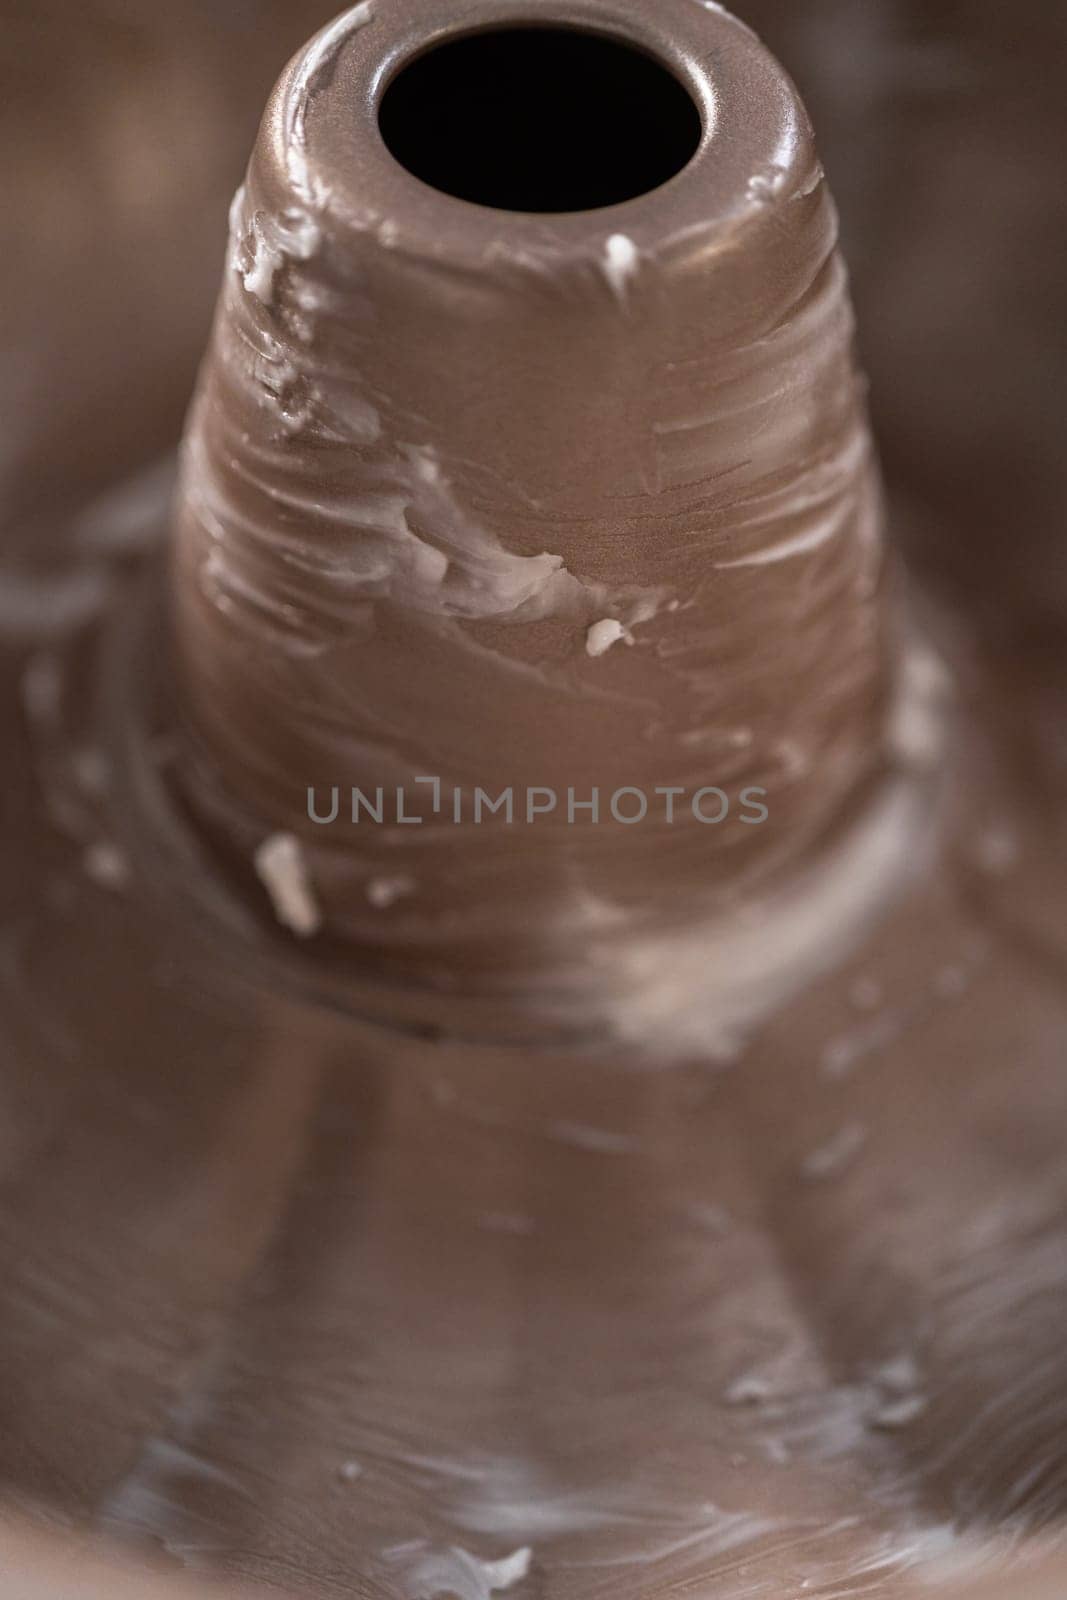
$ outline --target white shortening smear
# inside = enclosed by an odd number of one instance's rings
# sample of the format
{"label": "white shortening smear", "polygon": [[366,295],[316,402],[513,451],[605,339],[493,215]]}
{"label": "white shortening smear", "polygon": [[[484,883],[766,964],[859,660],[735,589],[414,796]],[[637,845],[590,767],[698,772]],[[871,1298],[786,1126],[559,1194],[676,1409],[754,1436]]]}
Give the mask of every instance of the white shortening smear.
{"label": "white shortening smear", "polygon": [[[713,1557],[784,1529],[784,1524],[747,1513],[725,1511],[707,1500],[687,1501],[665,1483],[665,1493],[610,1469],[603,1480],[578,1487],[546,1475],[543,1466],[526,1457],[487,1454],[470,1457],[404,1456],[405,1461],[431,1474],[456,1526],[491,1538],[557,1541],[567,1536],[611,1530],[614,1553],[589,1562],[592,1566],[634,1570],[647,1568],[682,1551]],[[518,1562],[522,1549],[507,1560]]]}
{"label": "white shortening smear", "polygon": [[[297,570],[306,559],[316,574],[327,574],[351,596],[391,600],[429,616],[527,621],[551,615],[576,615],[589,610],[589,588],[565,569],[562,556],[549,552],[525,556],[506,549],[493,531],[483,525],[459,504],[432,448],[399,443],[396,462],[384,470],[381,488],[355,497],[311,501],[293,489],[271,493],[275,506],[330,523],[336,534],[329,547],[290,551],[289,561]],[[206,526],[226,527],[233,513],[227,491],[220,486],[213,463],[194,433],[189,450],[196,469],[190,475],[197,513]],[[217,558],[210,574],[212,597],[219,606],[253,596],[240,561],[241,552],[220,538],[216,540]],[[256,592],[259,607],[268,615],[274,602]],[[421,529],[434,529],[434,543],[422,536]]]}
{"label": "white shortening smear", "polygon": [[938,838],[937,773],[944,744],[949,681],[939,660],[923,642],[913,641],[899,685],[892,724],[913,729],[913,738],[891,740],[901,766],[831,851],[785,884],[749,905],[744,915],[711,916],[671,935],[659,932],[604,947],[599,959],[603,987],[595,1002],[604,1024],[620,1043],[653,1052],[663,1061],[696,1050],[720,1062],[737,1059],[751,1030],[818,975],[835,967],[854,949],[861,932],[930,860]]}
{"label": "white shortening smear", "polygon": [[664,1060],[696,1050],[724,1062],[737,1058],[750,1031],[818,975],[846,957],[866,923],[920,867],[932,843],[929,792],[904,778],[890,784],[880,802],[852,829],[831,857],[756,907],[744,922],[707,923],[672,937],[635,940],[610,960],[611,978],[602,1002],[604,1022],[621,1042],[654,1051]]}
{"label": "white shortening smear", "polygon": [[845,514],[851,511],[851,506],[838,508],[820,520],[809,530],[749,555],[726,562],[718,562],[714,565],[719,570],[770,565],[797,555],[810,552],[826,543],[844,527]]}
{"label": "white shortening smear", "polygon": [[620,298],[624,297],[628,285],[636,275],[639,262],[639,253],[632,239],[620,232],[608,237],[605,244],[603,271],[611,287]]}
{"label": "white shortening smear", "polygon": [[[427,446],[399,446],[414,472],[407,493],[398,501],[398,518],[389,556],[391,597],[426,612],[472,617],[519,616],[526,620],[567,610],[584,599],[584,587],[564,568],[563,557],[547,552],[525,557],[506,549],[495,534],[479,525],[457,502],[435,451]],[[407,513],[414,512],[419,527],[434,528],[441,545],[431,545],[412,530]]]}
{"label": "white shortening smear", "polygon": [[588,628],[586,640],[586,650],[589,656],[598,657],[606,653],[613,645],[626,636],[626,630],[621,622],[615,619],[607,618],[595,623]]}
{"label": "white shortening smear", "polygon": [[370,0],[362,0],[320,32],[307,48],[286,98],[284,117],[285,154],[291,181],[302,198],[311,205],[323,198],[315,184],[308,164],[306,119],[309,101],[319,79],[349,35],[373,19],[373,10]]}
{"label": "white shortening smear", "polygon": [[299,840],[291,833],[278,832],[269,836],[256,850],[254,860],[255,869],[270,897],[278,921],[300,937],[310,937],[319,931],[323,919],[311,883],[303,850]]}
{"label": "white shortening smear", "polygon": [[459,1546],[438,1550],[419,1541],[387,1552],[387,1558],[404,1563],[403,1589],[409,1600],[434,1600],[438,1597],[455,1596],[459,1600],[489,1600],[492,1593],[509,1590],[528,1574],[532,1557],[531,1549],[526,1545],[499,1560],[483,1560]]}

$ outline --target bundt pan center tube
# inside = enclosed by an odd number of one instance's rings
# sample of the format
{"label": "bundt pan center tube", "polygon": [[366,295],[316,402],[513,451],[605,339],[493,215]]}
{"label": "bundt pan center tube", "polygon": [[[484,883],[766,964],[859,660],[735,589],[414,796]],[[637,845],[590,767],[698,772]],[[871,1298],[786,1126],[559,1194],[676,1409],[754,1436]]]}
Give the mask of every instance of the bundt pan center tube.
{"label": "bundt pan center tube", "polygon": [[545,8],[486,0],[442,12],[369,0],[341,17],[290,63],[273,96],[232,218],[228,268],[186,441],[173,559],[173,624],[187,744],[183,791],[214,846],[238,876],[255,860],[285,923],[329,961],[430,990],[500,996],[565,1030],[604,1032],[670,1051],[718,1031],[720,1048],[857,934],[899,878],[929,796],[895,740],[907,684],[887,581],[878,487],[833,210],[805,112],[788,78],[743,23],[695,0],[670,0],[646,12],[609,0]]}

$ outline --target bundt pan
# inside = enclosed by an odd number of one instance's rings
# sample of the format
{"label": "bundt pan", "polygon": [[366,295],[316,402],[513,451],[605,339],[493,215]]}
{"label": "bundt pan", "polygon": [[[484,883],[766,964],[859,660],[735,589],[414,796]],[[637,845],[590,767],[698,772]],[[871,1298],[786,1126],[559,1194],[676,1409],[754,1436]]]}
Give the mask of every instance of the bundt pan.
{"label": "bundt pan", "polygon": [[627,0],[365,0],[339,17],[309,0],[5,0],[2,16],[4,174],[0,706],[6,766],[0,861],[0,1600],[288,1595],[294,1600],[846,1600],[1058,1600],[1067,1590],[1067,1010],[1065,393],[1063,8],[886,0]]}

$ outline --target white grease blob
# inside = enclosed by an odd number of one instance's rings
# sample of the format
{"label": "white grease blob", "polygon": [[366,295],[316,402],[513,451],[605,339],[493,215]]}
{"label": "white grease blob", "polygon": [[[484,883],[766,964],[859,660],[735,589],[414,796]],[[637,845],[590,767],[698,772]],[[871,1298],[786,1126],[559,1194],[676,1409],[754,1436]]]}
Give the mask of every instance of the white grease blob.
{"label": "white grease blob", "polygon": [[595,623],[588,628],[586,639],[586,652],[591,657],[598,657],[603,655],[616,643],[627,636],[625,627],[617,619],[607,618]]}
{"label": "white grease blob", "polygon": [[241,279],[246,291],[268,306],[273,302],[276,277],[289,260],[305,262],[313,258],[321,242],[321,231],[318,224],[307,211],[299,207],[290,207],[277,218],[263,211],[255,211],[249,219],[247,212],[247,194],[243,185],[235,195],[230,212],[230,267]]}
{"label": "white grease blob", "polygon": [[757,204],[769,204],[782,193],[788,178],[788,169],[780,164],[774,163],[751,176],[747,188],[747,197]]}
{"label": "white grease blob", "polygon": [[278,921],[300,937],[310,937],[320,930],[322,918],[314,893],[300,841],[291,833],[278,832],[269,836],[256,850],[254,860],[255,869],[270,897]]}
{"label": "white grease blob", "polygon": [[724,1403],[731,1406],[758,1406],[773,1396],[774,1390],[771,1380],[766,1375],[755,1373],[748,1373],[735,1380],[726,1390],[723,1395]]}
{"label": "white grease blob", "polygon": [[321,241],[321,234],[317,224],[306,214],[290,209],[279,222],[255,217],[251,230],[251,265],[241,273],[245,289],[268,305],[273,301],[276,277],[289,260],[308,261],[313,257]]}
{"label": "white grease blob", "polygon": [[604,275],[617,296],[624,298],[628,286],[636,276],[639,263],[639,253],[632,239],[620,232],[608,237],[605,243],[603,266]]}

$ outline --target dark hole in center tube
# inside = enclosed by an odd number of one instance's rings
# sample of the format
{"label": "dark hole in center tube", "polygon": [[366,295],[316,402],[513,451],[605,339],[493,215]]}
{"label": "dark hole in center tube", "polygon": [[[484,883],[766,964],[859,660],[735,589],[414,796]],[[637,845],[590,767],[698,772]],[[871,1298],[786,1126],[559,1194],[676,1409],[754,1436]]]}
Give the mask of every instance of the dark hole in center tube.
{"label": "dark hole in center tube", "polygon": [[542,213],[587,210],[620,203],[656,188],[684,169],[699,145],[703,128],[698,108],[680,80],[662,63],[619,39],[562,28],[517,27],[462,36],[431,49],[404,66],[386,89],[379,111],[380,132],[392,156],[418,179],[447,194],[496,209]]}

